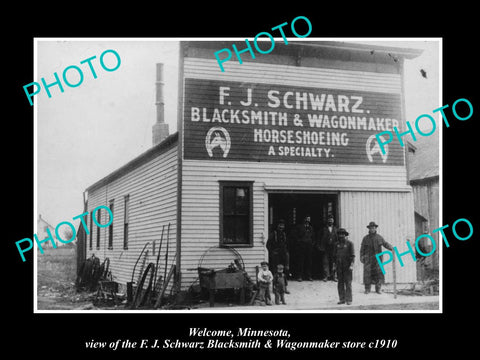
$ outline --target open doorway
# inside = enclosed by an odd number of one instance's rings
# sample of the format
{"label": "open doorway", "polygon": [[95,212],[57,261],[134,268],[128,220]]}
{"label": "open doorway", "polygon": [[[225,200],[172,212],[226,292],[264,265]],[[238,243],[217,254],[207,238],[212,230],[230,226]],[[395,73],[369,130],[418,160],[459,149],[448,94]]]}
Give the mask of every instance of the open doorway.
{"label": "open doorway", "polygon": [[[294,192],[275,192],[268,195],[269,216],[268,220],[269,228],[269,232],[273,231],[281,218],[285,221],[285,228],[289,242],[290,258],[290,272],[295,278],[296,267],[295,258],[295,230],[298,225],[303,223],[305,216],[309,215],[311,219],[311,223],[317,235],[326,224],[328,216],[333,215],[336,224],[339,224],[338,213],[338,193],[316,193]],[[312,260],[312,274],[314,278],[322,278],[323,276],[319,257],[315,251]]]}
{"label": "open doorway", "polygon": [[338,223],[338,194],[334,193],[313,193],[284,192],[280,193],[270,193],[268,201],[269,207],[269,228],[271,231],[281,218],[285,220],[287,231],[292,227],[302,223],[305,216],[310,215],[313,228],[320,229],[326,222],[328,215],[333,215]]}

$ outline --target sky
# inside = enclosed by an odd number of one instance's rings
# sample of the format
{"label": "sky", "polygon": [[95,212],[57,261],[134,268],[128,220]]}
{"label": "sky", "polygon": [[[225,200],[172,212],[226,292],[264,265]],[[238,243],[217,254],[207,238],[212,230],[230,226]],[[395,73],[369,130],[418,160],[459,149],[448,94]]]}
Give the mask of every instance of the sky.
{"label": "sky", "polygon": [[[152,146],[152,127],[156,120],[155,95],[156,63],[164,63],[165,122],[169,125],[171,135],[177,128],[178,68],[179,45],[176,39],[70,39],[66,38],[58,39],[36,39],[34,81],[39,82],[42,77],[47,84],[53,83],[55,71],[61,79],[64,68],[74,64],[82,69],[84,78],[78,87],[64,86],[64,93],[55,85],[50,88],[51,98],[42,90],[34,99],[36,142],[35,162],[36,192],[35,230],[38,213],[53,226],[63,221],[77,222],[71,219],[83,212],[83,193],[86,188],[147,150]],[[432,114],[432,110],[442,105],[439,90],[441,67],[439,55],[440,45],[438,39],[410,41],[385,39],[364,39],[361,43],[422,49],[423,53],[419,57],[405,62],[405,95],[406,119],[413,123],[420,114]],[[109,72],[102,68],[99,61],[101,54],[107,50],[114,50],[120,55],[121,63],[117,70]],[[106,67],[113,68],[117,62],[111,53],[106,53],[104,59]],[[95,80],[88,66],[79,62],[97,56],[91,62],[97,76]],[[67,78],[72,84],[80,81],[75,70],[69,70]],[[422,76],[420,69],[425,71],[426,77]]]}

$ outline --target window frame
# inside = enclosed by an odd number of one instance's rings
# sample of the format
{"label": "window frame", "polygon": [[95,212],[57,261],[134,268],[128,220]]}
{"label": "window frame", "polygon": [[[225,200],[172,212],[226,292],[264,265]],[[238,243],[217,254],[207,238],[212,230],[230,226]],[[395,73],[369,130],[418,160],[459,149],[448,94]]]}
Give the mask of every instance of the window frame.
{"label": "window frame", "polygon": [[[219,247],[254,247],[253,240],[253,187],[254,181],[228,181],[221,180],[219,183]],[[248,243],[226,243],[223,241],[224,227],[224,189],[227,187],[243,187],[248,188],[248,214],[247,216],[249,229],[248,230]]]}

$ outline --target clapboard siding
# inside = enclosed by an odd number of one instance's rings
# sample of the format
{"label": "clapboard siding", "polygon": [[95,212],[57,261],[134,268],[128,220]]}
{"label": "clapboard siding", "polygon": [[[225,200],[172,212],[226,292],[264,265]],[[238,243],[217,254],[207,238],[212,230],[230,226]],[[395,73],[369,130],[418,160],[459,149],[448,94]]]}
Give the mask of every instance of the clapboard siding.
{"label": "clapboard siding", "polygon": [[[182,164],[182,232],[181,236],[182,270],[196,268],[203,254],[217,252],[204,258],[203,267],[225,268],[231,261],[227,250],[218,248],[220,227],[219,180],[253,181],[253,248],[236,248],[244,259],[248,271],[252,276],[256,265],[267,256],[264,242],[267,230],[268,208],[268,192],[273,191],[309,191],[314,192],[333,191],[339,194],[340,223],[344,226],[350,226],[355,241],[357,254],[368,222],[374,220],[385,225],[385,238],[401,249],[405,238],[413,233],[413,203],[411,189],[407,184],[406,166],[376,165],[356,165],[331,162],[326,164],[293,162],[245,161],[239,158],[235,161],[191,159],[186,158]],[[402,128],[402,88],[400,71],[376,72],[373,67],[363,67],[359,70],[340,62],[330,62],[330,67],[317,67],[313,58],[311,67],[282,64],[250,61],[241,64],[235,61],[229,61],[223,73],[219,68],[217,61],[203,56],[189,48],[189,56],[184,58],[183,79],[200,79],[211,81],[238,82],[242,84],[262,84],[284,86],[283,91],[289,87],[320,89],[333,89],[332,94],[341,91],[360,91],[369,92],[372,102],[372,108],[395,112]],[[187,103],[201,102],[209,88],[190,81]],[[410,268],[405,267],[398,271],[400,280],[409,282],[412,278]],[[182,274],[184,281],[191,284],[196,278],[196,270],[188,270]],[[355,281],[362,280],[358,261],[355,271]],[[199,151],[205,146],[202,141],[187,146],[197,146]]]}
{"label": "clapboard siding", "polygon": [[[232,161],[295,162],[299,161],[309,163],[380,165],[385,166],[404,166],[404,149],[399,142],[390,142],[387,156],[383,160],[377,155],[369,159],[366,152],[372,137],[379,132],[392,129],[395,125],[403,132],[402,96],[401,75],[341,69],[314,68],[286,65],[249,62],[241,64],[233,63],[227,72],[220,71],[215,60],[199,58],[185,58],[183,87],[185,100],[183,117],[184,159],[209,160],[204,141],[210,141],[213,127],[221,127],[228,140],[228,159]],[[334,102],[342,96],[349,105],[344,108]],[[251,97],[251,105],[242,105],[248,90]],[[220,89],[225,85],[229,90],[224,98]],[[353,109],[356,97],[361,102],[358,109]],[[287,103],[281,100],[287,93],[291,94]],[[330,99],[330,107],[320,100]],[[277,103],[271,103],[272,90]],[[217,156],[212,156],[216,160],[224,160]],[[302,120],[301,126],[294,120]]]}
{"label": "clapboard siding", "polygon": [[216,60],[193,58],[185,58],[184,73],[185,78],[193,78],[215,80],[223,80],[243,82],[247,81],[254,83],[288,85],[306,87],[339,89],[391,93],[401,93],[401,74],[392,74],[372,72],[336,69],[315,68],[253,62],[245,62],[241,64],[233,61],[228,64],[228,71],[222,72],[219,68]]}
{"label": "clapboard siding", "polygon": [[[346,228],[349,233],[349,239],[354,243],[356,259],[354,269],[354,281],[363,283],[363,267],[359,258],[361,241],[368,232],[367,225],[370,221],[375,221],[379,226],[377,230],[391,246],[396,246],[401,254],[408,249],[406,243],[408,238],[411,242],[413,248],[415,238],[414,227],[413,192],[376,192],[340,192],[340,214],[339,225]],[[406,255],[402,257],[404,264],[402,268],[397,260],[396,268],[397,281],[403,283],[416,281],[416,265],[410,255]],[[386,272],[385,278],[387,282],[393,282],[392,263],[384,267]],[[388,256],[383,256],[385,261]]]}
{"label": "clapboard siding", "polygon": [[208,179],[213,177],[217,180],[224,179],[235,179],[235,174],[241,174],[241,179],[265,183],[266,188],[282,187],[286,189],[297,190],[315,190],[321,187],[330,189],[343,190],[360,189],[373,191],[377,189],[406,190],[411,189],[406,184],[406,171],[404,167],[394,166],[389,167],[381,166],[331,165],[314,165],[298,163],[293,164],[277,163],[239,162],[217,161],[190,161],[184,160],[183,174],[190,175],[195,183],[195,187],[186,187],[182,188],[183,201],[189,201],[196,202],[198,197],[215,204],[215,200],[211,196],[212,191],[218,191],[218,185]]}
{"label": "clapboard siding", "polygon": [[[258,181],[258,174],[249,177],[244,174],[241,168],[225,170],[220,169],[207,162],[202,166],[210,167],[210,171],[206,171],[200,174],[196,171],[200,162],[184,161],[182,169],[182,234],[181,238],[182,264],[182,288],[188,287],[198,276],[196,269],[199,265],[210,268],[222,269],[228,266],[236,257],[234,253],[228,249],[219,248],[220,215],[219,180],[230,180],[253,181],[253,247],[243,248],[236,248],[245,263],[246,268],[252,277],[255,273],[255,266],[266,258],[265,248],[263,242],[266,220],[264,212],[264,190],[263,183]],[[202,185],[197,187],[199,180]]]}
{"label": "clapboard siding", "polygon": [[[412,185],[414,196],[414,207],[416,212],[427,220],[427,227],[431,235],[435,240],[438,249],[439,236],[439,232],[433,233],[431,232],[440,226],[439,201],[438,203],[439,195],[439,180],[437,176],[436,178],[427,179],[422,181],[415,181],[411,183]],[[427,264],[431,265],[433,268],[438,270],[439,266],[439,251],[435,251],[435,253],[425,259]],[[418,236],[423,229],[419,228],[416,235]]]}
{"label": "clapboard siding", "polygon": [[[254,181],[253,190],[253,222],[254,248],[236,248],[243,258],[250,275],[254,274],[255,268],[267,255],[263,241],[267,228],[268,190],[300,190],[313,191],[362,189],[359,194],[375,193],[369,203],[365,203],[357,210],[361,215],[370,214],[367,210],[380,206],[375,202],[387,200],[381,207],[387,215],[391,213],[390,209],[397,209],[397,202],[402,212],[413,216],[412,209],[408,208],[411,197],[410,188],[406,186],[405,169],[401,167],[367,167],[340,165],[336,166],[299,164],[211,161],[184,160],[182,170],[182,256],[183,286],[187,286],[195,280],[197,273],[189,269],[195,269],[205,251],[217,251],[219,243],[220,202],[219,195],[219,180]],[[203,263],[204,267],[224,268],[233,260],[233,256],[224,250],[225,256],[206,256]],[[349,210],[341,216],[347,220],[347,224],[351,224],[356,215]],[[348,197],[343,198],[343,192],[341,197],[347,205],[341,205],[342,209],[349,209]],[[351,196],[357,192],[346,192]],[[387,196],[393,196],[392,203]],[[359,233],[365,234],[363,227]],[[379,193],[378,188],[386,190]],[[409,229],[407,222],[404,228]]]}
{"label": "clapboard siding", "polygon": [[[108,249],[108,228],[101,229],[101,246],[100,250],[95,249],[96,229],[94,233],[93,249],[87,251],[87,257],[94,253],[102,260],[107,257],[110,259],[110,267],[114,280],[124,285],[132,279],[132,271],[139,255],[145,244],[149,243],[146,249],[148,253],[145,263],[156,262],[162,229],[165,226],[160,265],[157,273],[163,275],[167,236],[167,226],[170,222],[168,268],[173,264],[176,247],[176,230],[178,178],[178,149],[176,145],[162,152],[145,162],[108,182],[94,188],[88,193],[88,207],[89,211],[100,205],[108,205],[110,200],[114,199],[113,245],[113,249]],[[123,247],[124,203],[124,195],[129,195],[130,214],[129,219],[129,238],[127,251]],[[143,257],[137,266],[134,281],[138,281]],[[105,219],[101,223],[105,223],[109,219]],[[103,213],[102,218],[107,214]]]}

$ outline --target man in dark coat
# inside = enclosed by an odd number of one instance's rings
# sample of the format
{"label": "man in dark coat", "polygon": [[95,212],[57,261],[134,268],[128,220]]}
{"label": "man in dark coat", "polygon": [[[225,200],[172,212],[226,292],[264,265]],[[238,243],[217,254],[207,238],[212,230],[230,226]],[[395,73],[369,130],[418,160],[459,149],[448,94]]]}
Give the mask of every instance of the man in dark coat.
{"label": "man in dark coat", "polygon": [[303,224],[301,224],[297,227],[296,238],[297,239],[296,246],[296,256],[297,271],[296,275],[297,281],[302,281],[303,278],[311,282],[312,278],[311,272],[312,268],[312,256],[314,240],[314,230],[311,224],[310,216],[306,216]]}
{"label": "man in dark coat", "polygon": [[382,252],[382,246],[389,250],[393,250],[393,248],[389,243],[385,241],[383,237],[377,233],[377,229],[378,225],[372,221],[367,227],[369,230],[369,234],[364,237],[361,243],[360,254],[360,260],[364,265],[364,276],[363,276],[365,288],[365,292],[367,295],[370,291],[372,282],[375,286],[375,291],[380,294],[381,291],[381,284],[385,282],[383,273],[376,258],[376,254]]}
{"label": "man in dark coat", "polygon": [[339,300],[338,304],[345,304],[350,305],[352,301],[352,274],[355,255],[354,254],[354,246],[352,242],[346,239],[348,233],[345,229],[341,228],[337,231],[338,239],[333,248],[333,254],[335,261],[334,266],[336,269],[338,280],[337,289],[338,287]]}
{"label": "man in dark coat", "polygon": [[[285,224],[284,220],[280,220],[277,225],[277,229],[271,232],[267,241],[266,246],[269,253],[269,263],[274,273],[275,273],[279,264],[283,265],[285,276],[285,280],[289,275],[289,268],[290,258],[287,240],[287,236],[285,230]],[[285,288],[287,295],[289,292]]]}
{"label": "man in dark coat", "polygon": [[334,224],[334,218],[330,215],[327,220],[327,225],[323,228],[318,237],[316,249],[320,254],[320,262],[322,266],[322,279],[325,281],[329,280],[336,281],[335,272],[333,268],[334,262],[333,252],[337,241],[337,228]]}

